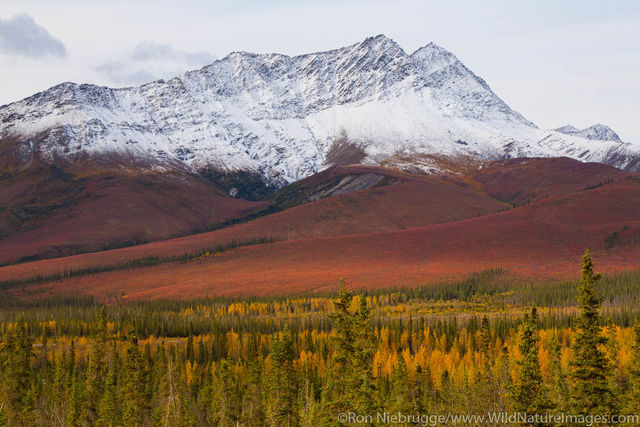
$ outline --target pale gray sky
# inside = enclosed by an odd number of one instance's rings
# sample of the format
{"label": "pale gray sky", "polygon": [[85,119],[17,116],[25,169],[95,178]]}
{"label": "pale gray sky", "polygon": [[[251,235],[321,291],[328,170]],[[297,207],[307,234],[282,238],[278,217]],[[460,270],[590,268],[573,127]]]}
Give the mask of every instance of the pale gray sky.
{"label": "pale gray sky", "polygon": [[353,0],[327,1],[297,0],[174,1],[164,0],[113,1],[81,0],[2,0],[0,11],[0,105],[15,101],[63,81],[87,82],[115,86],[136,84],[151,79],[176,75],[189,69],[198,68],[232,51],[277,52],[291,55],[340,47],[355,43],[370,35],[385,34],[409,52],[432,41],[451,51],[482,78],[512,107],[544,129],[569,124],[581,128],[597,123],[609,124],[625,141],[640,142],[640,0],[591,0],[471,1]]}

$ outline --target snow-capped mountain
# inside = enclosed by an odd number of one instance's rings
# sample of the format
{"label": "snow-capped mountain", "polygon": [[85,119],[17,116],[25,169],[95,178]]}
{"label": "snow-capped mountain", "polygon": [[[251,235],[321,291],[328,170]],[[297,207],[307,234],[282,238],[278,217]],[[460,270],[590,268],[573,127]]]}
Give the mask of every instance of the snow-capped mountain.
{"label": "snow-capped mountain", "polygon": [[557,131],[570,135],[578,136],[590,140],[611,141],[619,143],[623,143],[622,142],[618,135],[608,126],[600,124],[596,124],[584,129],[580,130],[571,125],[567,125],[556,129]]}
{"label": "snow-capped mountain", "polygon": [[101,156],[139,159],[154,165],[180,165],[192,170],[211,168],[227,171],[249,171],[261,173],[268,181],[283,183],[294,181],[319,171],[335,160],[335,149],[347,145],[361,154],[362,162],[387,164],[400,154],[404,159],[429,153],[444,156],[467,155],[490,159],[504,157],[567,156],[586,161],[606,162],[621,168],[638,168],[638,147],[596,132],[568,132],[561,130],[542,130],[513,110],[451,53],[432,43],[408,54],[390,38],[380,35],[341,49],[292,57],[278,54],[256,54],[236,52],[203,68],[166,81],[161,80],[136,87],[115,89],[85,84],[64,83],[15,103],[0,107],[0,140],[12,142],[13,151],[25,159],[35,155],[48,162],[72,162]]}

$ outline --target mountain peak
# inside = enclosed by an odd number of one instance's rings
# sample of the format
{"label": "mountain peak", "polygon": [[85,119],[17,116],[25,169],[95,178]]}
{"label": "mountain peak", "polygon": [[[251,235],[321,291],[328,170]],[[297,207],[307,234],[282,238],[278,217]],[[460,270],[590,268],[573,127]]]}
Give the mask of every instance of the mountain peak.
{"label": "mountain peak", "polygon": [[433,42],[429,42],[428,44],[417,49],[411,54],[413,55],[419,52],[426,53],[426,52],[437,53],[443,55],[449,55],[454,56],[451,52],[437,44]]}
{"label": "mountain peak", "polygon": [[621,143],[623,142],[614,130],[607,126],[602,124],[596,124],[581,130],[571,125],[568,125],[557,128],[555,130],[562,133],[570,135],[577,136],[590,140],[599,141],[611,141]]}
{"label": "mountain peak", "polygon": [[392,39],[383,34],[379,34],[375,36],[370,36],[365,39],[365,40],[361,42],[361,45],[379,45],[392,44],[396,46],[398,46],[396,42]]}
{"label": "mountain peak", "polygon": [[431,74],[450,66],[459,61],[457,57],[447,50],[432,42],[413,52],[410,56],[415,62],[419,63],[423,73]]}
{"label": "mountain peak", "polygon": [[575,126],[569,124],[561,127],[556,128],[555,130],[562,133],[569,134],[577,132],[579,132],[579,128],[578,130]]}
{"label": "mountain peak", "polygon": [[397,56],[407,56],[404,50],[392,39],[388,37],[383,34],[379,34],[379,35],[366,38],[365,40],[355,45],[358,50],[362,50],[380,52],[392,52],[392,55]]}

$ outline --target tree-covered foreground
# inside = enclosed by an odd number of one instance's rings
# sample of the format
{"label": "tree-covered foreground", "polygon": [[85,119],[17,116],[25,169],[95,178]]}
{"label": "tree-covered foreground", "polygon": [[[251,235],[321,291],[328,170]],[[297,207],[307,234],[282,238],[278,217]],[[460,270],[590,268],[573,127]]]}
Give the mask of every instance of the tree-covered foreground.
{"label": "tree-covered foreground", "polygon": [[533,414],[640,414],[640,273],[603,277],[595,273],[588,251],[583,258],[580,283],[528,283],[499,270],[482,272],[457,282],[411,289],[370,292],[354,295],[341,284],[338,295],[243,299],[215,298],[187,301],[172,300],[111,303],[105,306],[84,297],[40,299],[4,297],[0,305],[0,425],[134,426],[138,425],[325,426],[355,423],[340,418],[338,414],[478,414],[510,412]]}

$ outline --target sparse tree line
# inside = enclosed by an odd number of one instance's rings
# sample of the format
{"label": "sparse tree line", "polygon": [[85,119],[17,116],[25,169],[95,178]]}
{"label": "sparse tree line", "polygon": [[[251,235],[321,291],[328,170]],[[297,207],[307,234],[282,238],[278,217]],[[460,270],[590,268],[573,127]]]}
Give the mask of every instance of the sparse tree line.
{"label": "sparse tree line", "polygon": [[[546,309],[532,309],[517,319],[469,315],[465,320],[429,321],[429,315],[402,321],[374,314],[374,310],[403,313],[412,299],[394,292],[354,296],[342,286],[336,299],[314,298],[238,301],[189,308],[178,302],[149,303],[119,308],[130,315],[104,307],[93,317],[94,304],[54,305],[47,307],[58,320],[38,318],[37,313],[4,313],[0,339],[0,425],[128,425],[182,425],[311,426],[339,425],[337,414],[347,412],[370,414],[380,411],[408,413],[478,413],[512,411],[534,413],[563,412],[579,414],[640,413],[640,324],[603,326],[599,278],[587,253],[582,261],[582,277],[574,293],[579,305],[571,310],[572,327],[558,325],[545,328],[541,315]],[[176,320],[182,317],[186,333],[181,337],[163,333],[167,326],[151,314],[159,303]],[[208,323],[198,323],[198,318],[218,316],[230,323],[216,323],[216,330],[202,331]],[[75,322],[60,327],[65,311]]]}
{"label": "sparse tree line", "polygon": [[256,237],[238,240],[234,239],[228,242],[219,244],[214,247],[198,250],[180,255],[166,256],[161,257],[155,256],[145,256],[118,263],[101,265],[74,269],[70,269],[60,272],[37,275],[30,277],[19,279],[0,280],[0,290],[4,290],[25,285],[52,282],[58,281],[70,278],[75,278],[107,272],[134,269],[178,262],[195,262],[224,252],[241,247],[271,243],[277,240],[271,237]]}

